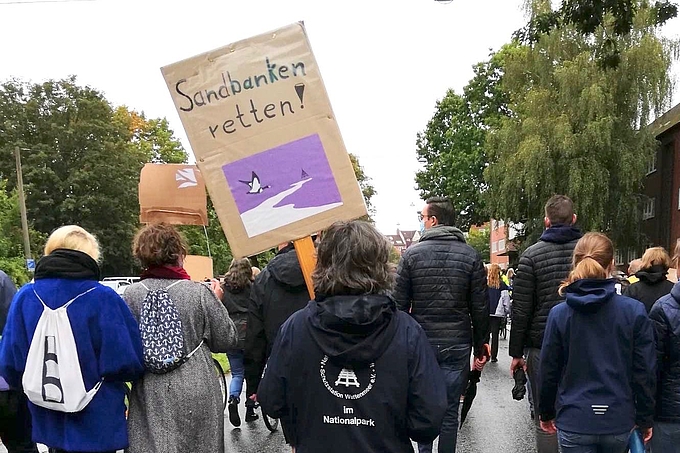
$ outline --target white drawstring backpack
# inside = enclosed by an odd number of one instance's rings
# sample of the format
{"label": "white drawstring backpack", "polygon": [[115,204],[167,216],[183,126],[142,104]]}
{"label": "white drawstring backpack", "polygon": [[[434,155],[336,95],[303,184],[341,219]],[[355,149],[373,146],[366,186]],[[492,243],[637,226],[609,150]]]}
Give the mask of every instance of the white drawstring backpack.
{"label": "white drawstring backpack", "polygon": [[38,406],[57,411],[70,413],[82,411],[94,397],[99,389],[103,380],[99,381],[90,391],[86,391],[78,356],[78,352],[66,309],[77,299],[95,289],[94,287],[75,297],[62,306],[54,310],[49,308],[34,290],[35,295],[43,305],[43,312],[39,320],[30,345],[22,381],[24,392],[32,403]]}

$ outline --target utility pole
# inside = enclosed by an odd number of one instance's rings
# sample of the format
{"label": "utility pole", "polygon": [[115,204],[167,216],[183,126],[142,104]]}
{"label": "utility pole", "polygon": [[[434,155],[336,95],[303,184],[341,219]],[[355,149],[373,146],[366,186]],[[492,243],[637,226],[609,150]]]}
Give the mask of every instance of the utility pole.
{"label": "utility pole", "polygon": [[20,152],[19,146],[15,146],[15,153],[17,176],[17,184],[19,201],[24,243],[25,259],[26,257],[27,263],[32,258],[31,253],[26,209],[24,192]]}

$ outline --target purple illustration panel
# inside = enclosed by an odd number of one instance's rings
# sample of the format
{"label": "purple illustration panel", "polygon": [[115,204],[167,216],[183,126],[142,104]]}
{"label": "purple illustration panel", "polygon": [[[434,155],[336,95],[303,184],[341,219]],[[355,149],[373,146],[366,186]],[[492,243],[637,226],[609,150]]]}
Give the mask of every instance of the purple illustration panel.
{"label": "purple illustration panel", "polygon": [[318,133],[259,153],[223,166],[223,171],[249,236],[254,236],[333,208],[343,203]]}

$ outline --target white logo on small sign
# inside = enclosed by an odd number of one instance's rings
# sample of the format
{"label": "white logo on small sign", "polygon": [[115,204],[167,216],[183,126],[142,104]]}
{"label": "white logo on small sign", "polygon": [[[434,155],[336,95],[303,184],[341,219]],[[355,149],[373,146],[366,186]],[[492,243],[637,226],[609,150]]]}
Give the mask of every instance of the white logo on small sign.
{"label": "white logo on small sign", "polygon": [[194,187],[198,185],[196,176],[195,172],[193,168],[187,168],[185,169],[181,169],[177,171],[175,179],[180,183],[178,187],[179,189],[191,187]]}

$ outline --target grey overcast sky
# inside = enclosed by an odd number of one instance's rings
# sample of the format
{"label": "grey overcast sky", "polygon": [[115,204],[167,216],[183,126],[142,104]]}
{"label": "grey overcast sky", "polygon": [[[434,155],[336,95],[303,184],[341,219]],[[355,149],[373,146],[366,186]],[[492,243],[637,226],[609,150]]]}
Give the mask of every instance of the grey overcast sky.
{"label": "grey overcast sky", "polygon": [[[348,0],[335,2],[303,0],[260,0],[256,1],[212,0],[173,1],[151,0],[100,0],[64,3],[9,3],[23,0],[0,0],[0,80],[15,77],[36,82],[76,75],[80,84],[86,84],[103,91],[110,102],[145,112],[148,117],[167,117],[173,130],[190,152],[190,148],[159,67],[303,19],[348,151],[356,154],[378,193],[374,198],[376,224],[384,234],[395,234],[396,228],[417,229],[416,212],[423,204],[415,188],[414,175],[419,166],[415,152],[416,133],[423,129],[434,112],[435,103],[450,87],[460,92],[472,75],[472,65],[483,60],[509,40],[513,31],[523,26],[522,0],[455,0],[448,5],[429,0]],[[675,19],[664,28],[664,34],[676,38],[680,32],[680,19]]]}

